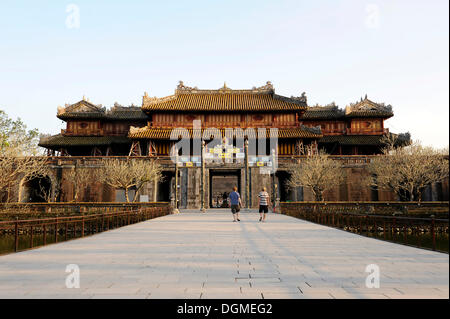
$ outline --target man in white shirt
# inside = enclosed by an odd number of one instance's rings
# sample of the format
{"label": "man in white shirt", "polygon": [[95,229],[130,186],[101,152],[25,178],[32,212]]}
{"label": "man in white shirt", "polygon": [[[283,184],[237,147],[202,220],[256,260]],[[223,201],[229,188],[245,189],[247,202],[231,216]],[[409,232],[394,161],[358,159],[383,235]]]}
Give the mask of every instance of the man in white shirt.
{"label": "man in white shirt", "polygon": [[268,213],[268,207],[270,204],[270,199],[269,195],[266,190],[266,187],[263,187],[261,192],[259,193],[258,197],[258,201],[260,217],[259,221],[262,222],[264,222],[266,218],[266,214]]}

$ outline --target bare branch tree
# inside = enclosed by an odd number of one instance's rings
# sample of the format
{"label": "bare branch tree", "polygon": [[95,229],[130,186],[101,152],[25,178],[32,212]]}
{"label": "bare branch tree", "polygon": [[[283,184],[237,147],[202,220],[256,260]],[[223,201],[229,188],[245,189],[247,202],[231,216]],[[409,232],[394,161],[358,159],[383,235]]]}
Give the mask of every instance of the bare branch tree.
{"label": "bare branch tree", "polygon": [[45,180],[49,181],[49,179],[48,178],[42,179],[42,178],[38,180],[38,189],[34,190],[36,194],[36,196],[41,197],[44,201],[49,202],[53,201],[52,200],[52,187],[48,188],[48,186],[47,188],[44,182]]}
{"label": "bare branch tree", "polygon": [[19,182],[25,183],[37,178],[44,178],[50,174],[50,169],[47,162],[47,158],[43,157],[37,157],[33,156],[27,157],[15,157],[17,156],[6,154],[8,155],[0,156],[0,189],[7,191],[7,202],[11,201],[11,194],[14,189],[18,189]]}
{"label": "bare branch tree", "polygon": [[78,201],[79,194],[81,190],[82,189],[86,188],[88,184],[92,182],[94,179],[95,174],[91,168],[83,167],[80,166],[76,164],[70,171],[68,174],[68,178],[71,182],[73,186],[73,201]]}
{"label": "bare branch tree", "polygon": [[47,164],[47,158],[43,157],[38,157],[39,153],[39,149],[37,142],[39,134],[37,130],[27,130],[26,126],[20,119],[14,120],[10,119],[4,111],[0,110],[0,193],[4,192],[7,202],[11,201],[11,194],[17,189],[20,182],[25,183],[36,178],[42,178],[48,175],[50,170]]}
{"label": "bare branch tree", "polygon": [[133,201],[137,200],[137,196],[140,189],[149,182],[155,180],[159,181],[161,178],[161,167],[154,159],[128,159],[125,161],[117,159],[104,159],[98,173],[99,175],[99,179],[104,183],[116,189],[124,189],[127,202],[130,202],[129,191],[131,188],[135,188],[136,192],[134,196]]}
{"label": "bare branch tree", "polygon": [[162,167],[154,160],[141,160],[142,162],[135,166],[134,171],[136,178],[136,191],[133,200],[134,203],[136,201],[140,190],[148,183],[153,181],[157,181],[157,182],[162,180]]}
{"label": "bare branch tree", "polygon": [[289,187],[298,187],[300,186],[309,188],[313,192],[316,201],[324,201],[323,195],[324,191],[330,189],[343,183],[345,179],[345,173],[340,162],[330,158],[329,155],[322,151],[319,152],[311,154],[304,159],[300,159],[298,163],[292,165],[289,169],[291,176],[288,182]]}
{"label": "bare branch tree", "polygon": [[368,167],[370,173],[375,177],[370,183],[378,188],[392,190],[400,196],[406,195],[410,201],[421,200],[421,194],[427,186],[433,183],[442,181],[449,176],[448,157],[448,150],[437,150],[430,147],[424,147],[419,142],[415,142],[407,147],[392,147],[384,149],[384,154],[372,159]]}

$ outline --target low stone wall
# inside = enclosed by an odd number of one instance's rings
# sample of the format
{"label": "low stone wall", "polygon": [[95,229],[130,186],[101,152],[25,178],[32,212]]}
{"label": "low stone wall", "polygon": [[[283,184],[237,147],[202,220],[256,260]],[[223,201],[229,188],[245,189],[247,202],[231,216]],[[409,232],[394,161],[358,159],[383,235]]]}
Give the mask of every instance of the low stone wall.
{"label": "low stone wall", "polygon": [[436,218],[449,218],[449,201],[429,202],[405,202],[391,201],[381,202],[377,201],[351,202],[333,201],[335,202],[280,202],[280,208],[282,213],[288,215],[295,215],[299,212],[303,213],[319,211],[320,212],[344,213],[365,214],[388,215],[398,215],[420,217],[428,217],[434,214]]}
{"label": "low stone wall", "polygon": [[[324,200],[329,201],[390,201],[397,201],[399,196],[388,190],[373,190],[365,186],[360,182],[369,174],[366,168],[367,164],[373,156],[357,155],[332,156],[332,158],[342,163],[346,174],[346,182],[324,192]],[[284,201],[314,201],[313,191],[306,187],[300,187],[293,189],[288,189],[287,184],[290,174],[288,169],[293,162],[305,156],[280,156],[278,162],[278,170],[274,179],[268,174],[262,173],[261,168],[256,166],[249,167],[249,199],[251,208],[257,208],[258,202],[258,194],[263,186],[267,188],[271,197],[274,181],[278,191],[277,197]],[[97,170],[99,161],[102,157],[71,157],[48,157],[51,172],[48,177],[51,181],[53,195],[58,188],[57,196],[53,197],[55,201],[66,203],[74,199],[74,188],[69,175],[75,164]],[[179,208],[200,209],[201,203],[200,197],[201,191],[201,167],[179,167],[179,187],[178,198]],[[208,163],[205,170],[205,203],[207,207],[212,204],[210,199],[218,194],[209,194],[217,188],[211,176],[225,174],[231,174],[237,178],[238,187],[243,200],[247,198],[245,182],[246,178],[245,165],[241,163]],[[169,157],[157,157],[158,162],[162,165],[163,169],[164,180],[158,183],[150,182],[141,189],[139,195],[147,195],[149,200],[156,201],[169,201],[174,194],[174,186],[175,166]],[[102,202],[112,202],[124,200],[120,192],[109,186],[93,180],[87,187],[78,193],[78,200],[91,203]],[[434,183],[423,192],[422,201],[449,201],[449,187],[448,178],[440,183]],[[23,185],[12,190],[9,198],[13,201],[33,202],[29,195],[31,189],[25,189]],[[112,157],[125,160],[129,157]],[[150,157],[142,157],[150,160]],[[20,181],[16,184],[20,186]]]}

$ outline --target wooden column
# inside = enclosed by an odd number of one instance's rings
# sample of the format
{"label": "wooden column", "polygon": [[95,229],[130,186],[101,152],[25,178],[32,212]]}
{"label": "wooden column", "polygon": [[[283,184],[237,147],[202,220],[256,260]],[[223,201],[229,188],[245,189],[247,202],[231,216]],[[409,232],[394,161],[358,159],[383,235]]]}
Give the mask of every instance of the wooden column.
{"label": "wooden column", "polygon": [[201,187],[200,191],[201,201],[201,212],[206,212],[205,205],[205,164],[204,157],[205,145],[205,141],[202,141],[201,154]]}
{"label": "wooden column", "polygon": [[245,199],[246,209],[248,210],[250,206],[249,200],[250,202],[250,196],[249,192],[250,192],[249,178],[249,174],[248,155],[248,139],[246,139],[244,143],[245,159]]}

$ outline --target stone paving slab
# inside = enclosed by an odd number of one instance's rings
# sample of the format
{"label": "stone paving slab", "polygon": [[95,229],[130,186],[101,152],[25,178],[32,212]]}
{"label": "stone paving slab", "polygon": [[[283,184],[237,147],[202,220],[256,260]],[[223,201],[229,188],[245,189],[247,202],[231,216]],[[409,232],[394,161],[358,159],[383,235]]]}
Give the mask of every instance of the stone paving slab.
{"label": "stone paving slab", "polygon": [[[210,210],[205,214],[190,212],[167,216],[128,226],[80,239],[64,242],[19,253],[0,256],[0,298],[153,298],[193,299],[218,298],[318,298],[322,299],[337,298],[449,298],[449,255],[386,242],[357,235],[277,214],[269,214],[267,223],[258,222],[259,215],[254,211],[241,213],[241,222],[232,222],[231,214],[226,210]],[[77,264],[80,268],[80,289],[69,289],[65,287],[66,274],[65,269],[67,264]],[[377,264],[380,269],[380,288],[366,288],[365,283],[367,274],[365,270],[368,264]]]}

